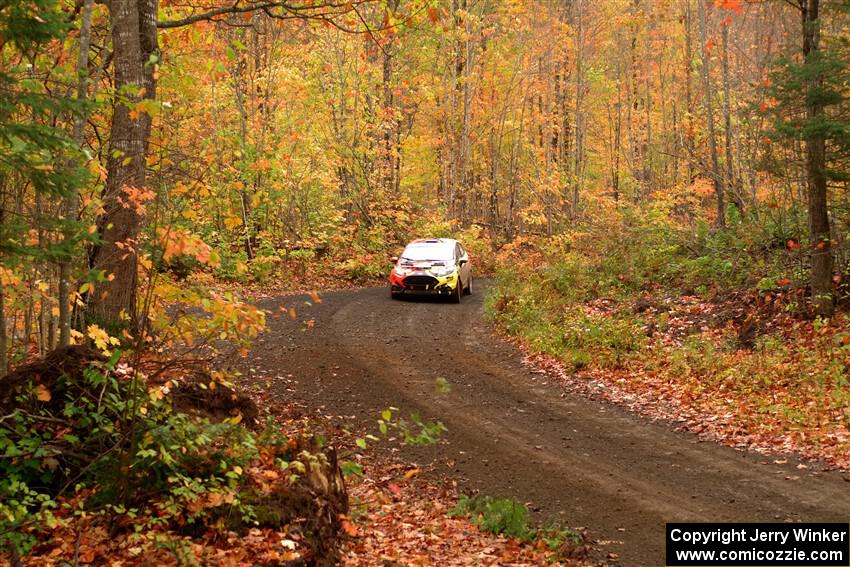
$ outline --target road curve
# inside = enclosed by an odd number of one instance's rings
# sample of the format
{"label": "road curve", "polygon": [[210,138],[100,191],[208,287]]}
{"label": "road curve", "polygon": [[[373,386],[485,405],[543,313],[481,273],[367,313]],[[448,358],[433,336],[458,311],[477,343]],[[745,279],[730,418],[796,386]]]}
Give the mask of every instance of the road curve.
{"label": "road curve", "polygon": [[[605,554],[614,552],[624,565],[663,566],[665,521],[850,521],[850,485],[838,472],[826,472],[816,465],[800,470],[795,459],[779,465],[771,458],[723,447],[633,415],[617,407],[564,391],[555,381],[522,365],[519,350],[490,333],[481,313],[484,282],[478,280],[474,294],[456,305],[428,298],[392,301],[386,288],[371,288],[322,294],[322,302],[308,307],[305,296],[263,300],[260,306],[276,314],[283,307],[295,306],[299,317],[269,318],[269,331],[258,340],[248,360],[257,379],[266,378],[276,393],[332,415],[350,416],[373,427],[379,411],[389,406],[443,421],[448,428],[444,444],[415,450],[411,458],[457,480],[463,488],[493,495],[512,496],[529,503],[543,517],[558,516],[570,525],[587,527]],[[436,393],[435,380],[442,376],[452,385],[449,394]]]}

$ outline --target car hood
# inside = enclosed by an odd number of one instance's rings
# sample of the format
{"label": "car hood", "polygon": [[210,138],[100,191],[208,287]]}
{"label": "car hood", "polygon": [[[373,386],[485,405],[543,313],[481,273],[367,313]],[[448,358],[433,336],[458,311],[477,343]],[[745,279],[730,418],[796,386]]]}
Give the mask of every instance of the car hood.
{"label": "car hood", "polygon": [[414,269],[429,270],[433,268],[442,268],[454,266],[454,262],[448,261],[418,261],[400,260],[399,266],[409,269]]}

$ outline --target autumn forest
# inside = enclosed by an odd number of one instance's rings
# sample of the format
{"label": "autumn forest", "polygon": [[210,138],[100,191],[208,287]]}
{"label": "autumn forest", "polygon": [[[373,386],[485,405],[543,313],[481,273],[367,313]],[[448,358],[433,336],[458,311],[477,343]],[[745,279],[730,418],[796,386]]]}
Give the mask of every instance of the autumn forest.
{"label": "autumn forest", "polygon": [[[482,317],[538,364],[579,384],[606,383],[605,403],[622,403],[643,417],[673,419],[721,444],[792,453],[842,471],[850,467],[850,286],[850,5],[842,0],[0,0],[0,486],[0,565],[141,563],[150,552],[154,564],[371,564],[404,548],[408,532],[375,541],[374,530],[395,531],[365,509],[381,494],[400,516],[422,512],[404,484],[419,482],[419,465],[397,472],[378,445],[436,445],[452,434],[451,413],[424,420],[389,401],[376,431],[332,428],[319,417],[295,418],[288,398],[253,392],[257,339],[280,319],[306,336],[321,329],[324,293],[337,289],[385,286],[393,256],[415,236],[456,237],[469,250],[478,278]],[[476,535],[431,565],[505,544],[501,561],[620,564],[592,543],[605,534],[558,528],[484,524],[500,503],[440,494],[452,513],[429,512],[434,533],[471,529]],[[369,484],[383,473],[402,477],[388,488]],[[451,378],[439,378],[436,390],[451,397]],[[421,550],[394,557],[407,566]],[[251,534],[239,542],[226,533]]]}

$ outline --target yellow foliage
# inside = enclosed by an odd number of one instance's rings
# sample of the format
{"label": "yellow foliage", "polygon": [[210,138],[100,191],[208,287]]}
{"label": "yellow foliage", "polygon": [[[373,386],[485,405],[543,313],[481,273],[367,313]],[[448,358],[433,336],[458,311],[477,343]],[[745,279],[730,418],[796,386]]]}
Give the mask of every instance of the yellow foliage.
{"label": "yellow foliage", "polygon": [[52,400],[52,395],[50,391],[42,384],[38,384],[35,388],[36,396],[39,401],[46,402]]}
{"label": "yellow foliage", "polygon": [[230,230],[232,230],[242,225],[242,219],[237,216],[228,216],[224,218],[224,223],[226,227]]}
{"label": "yellow foliage", "polygon": [[117,338],[109,335],[106,331],[95,324],[92,324],[87,327],[87,335],[95,344],[97,348],[108,355],[110,346],[116,346],[120,344],[120,340]]}
{"label": "yellow foliage", "polygon": [[0,284],[11,287],[19,285],[21,283],[21,279],[10,269],[0,266]]}
{"label": "yellow foliage", "polygon": [[189,256],[194,258],[201,263],[215,266],[220,260],[219,255],[213,255],[211,248],[199,237],[186,230],[178,228],[171,227],[158,229],[159,243],[163,251],[163,260],[168,261],[179,256]]}

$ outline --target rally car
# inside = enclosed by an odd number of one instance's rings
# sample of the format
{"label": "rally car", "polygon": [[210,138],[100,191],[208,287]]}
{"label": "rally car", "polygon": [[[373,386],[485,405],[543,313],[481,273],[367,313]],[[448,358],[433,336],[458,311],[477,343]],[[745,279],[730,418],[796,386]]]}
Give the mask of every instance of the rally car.
{"label": "rally car", "polygon": [[403,294],[436,294],[448,296],[454,303],[459,303],[462,296],[472,294],[472,277],[469,256],[458,241],[446,238],[417,239],[409,243],[395,262],[395,266],[390,275],[390,289],[392,298],[397,299]]}

